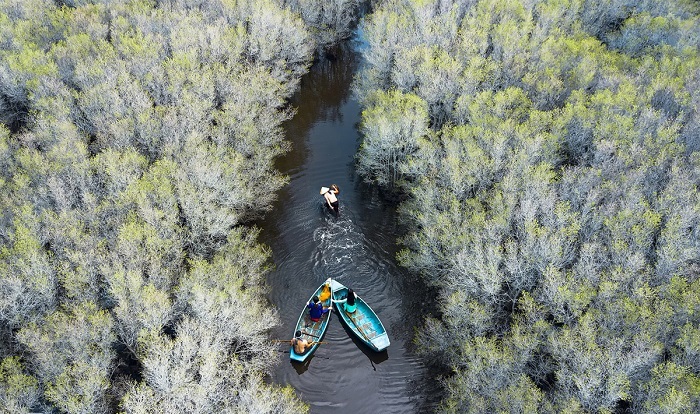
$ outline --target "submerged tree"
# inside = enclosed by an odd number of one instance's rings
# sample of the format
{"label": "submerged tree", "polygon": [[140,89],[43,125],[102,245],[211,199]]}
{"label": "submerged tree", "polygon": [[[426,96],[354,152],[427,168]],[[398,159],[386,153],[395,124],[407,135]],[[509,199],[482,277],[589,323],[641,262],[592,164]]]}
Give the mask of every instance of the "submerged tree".
{"label": "submerged tree", "polygon": [[381,185],[388,186],[395,184],[400,175],[400,166],[406,162],[408,157],[414,153],[418,147],[418,141],[428,133],[427,105],[417,96],[398,92],[394,93],[387,93],[379,92],[369,106],[363,113],[364,122],[360,127],[364,140],[358,155],[358,170],[367,177]]}
{"label": "submerged tree", "polygon": [[46,0],[0,1],[0,223],[0,396],[6,409],[22,412],[56,410],[69,413],[132,412],[302,412],[306,409],[290,389],[271,386],[263,380],[276,356],[266,336],[277,317],[259,320],[250,316],[260,314],[268,253],[256,243],[256,231],[240,229],[269,208],[269,190],[287,182],[272,164],[287,148],[280,125],[294,113],[286,104],[309,66],[316,46],[307,26],[298,14],[274,1],[126,1],[57,2]]}
{"label": "submerged tree", "polygon": [[367,1],[361,0],[277,0],[282,6],[287,7],[299,13],[301,17],[310,29],[310,33],[314,41],[319,52],[323,52],[343,39],[350,37],[353,27],[356,22],[362,6]]}
{"label": "submerged tree", "polygon": [[[357,164],[364,177],[408,196],[399,208],[406,231],[399,260],[439,290],[440,315],[427,321],[419,339],[425,353],[440,356],[435,363],[447,371],[442,409],[446,412],[610,412],[632,406],[634,410],[674,412],[700,410],[696,345],[698,262],[700,258],[700,228],[698,220],[700,166],[697,151],[699,39],[697,33],[700,10],[691,2],[567,1],[510,2],[489,0],[473,2],[387,1],[363,21],[367,65],[356,78],[355,90],[364,108],[362,123],[364,141]],[[409,96],[426,107],[429,130],[411,142],[412,148],[390,162],[395,177],[382,180],[386,155],[379,148],[393,148],[395,136],[415,115],[393,115],[397,103],[377,96]]]}

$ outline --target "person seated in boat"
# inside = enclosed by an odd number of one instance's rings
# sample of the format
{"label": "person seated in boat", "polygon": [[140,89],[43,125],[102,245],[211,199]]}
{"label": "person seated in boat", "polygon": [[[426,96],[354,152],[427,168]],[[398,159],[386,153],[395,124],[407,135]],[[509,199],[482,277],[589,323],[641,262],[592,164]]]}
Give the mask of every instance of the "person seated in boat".
{"label": "person seated in boat", "polygon": [[331,296],[331,292],[330,285],[329,283],[325,283],[322,288],[319,298],[320,302],[324,302],[328,300]]}
{"label": "person seated in boat", "polygon": [[295,353],[300,355],[307,351],[315,342],[310,342],[302,338],[302,334],[300,330],[295,332],[295,337],[291,341],[291,345],[294,349]]}
{"label": "person seated in boat", "polygon": [[311,321],[316,322],[320,321],[323,315],[324,314],[330,311],[330,308],[324,307],[320,300],[318,296],[314,296],[311,302],[308,303],[307,306],[310,310],[309,316]]}
{"label": "person seated in boat", "polygon": [[354,313],[356,309],[356,305],[355,300],[357,296],[355,292],[350,288],[348,288],[348,293],[346,297],[342,299],[333,302],[338,303],[343,303],[344,309],[347,313]]}
{"label": "person seated in boat", "polygon": [[327,204],[337,217],[339,217],[339,202],[337,196],[339,193],[339,187],[335,184],[333,184],[329,187],[321,187],[320,194],[324,196]]}

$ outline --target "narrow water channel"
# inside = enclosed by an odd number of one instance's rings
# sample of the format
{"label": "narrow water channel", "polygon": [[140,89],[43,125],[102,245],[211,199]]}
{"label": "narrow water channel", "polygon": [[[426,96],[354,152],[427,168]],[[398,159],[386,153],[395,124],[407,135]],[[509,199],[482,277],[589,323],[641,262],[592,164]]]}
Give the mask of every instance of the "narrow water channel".
{"label": "narrow water channel", "polygon": [[[387,328],[391,344],[388,350],[377,354],[350,335],[337,316],[333,315],[324,340],[312,358],[304,364],[290,363],[287,346],[280,346],[280,360],[272,376],[274,383],[293,386],[301,398],[311,406],[311,413],[409,413],[430,412],[430,390],[433,386],[420,359],[412,351],[413,326],[419,322],[423,295],[411,287],[405,271],[395,263],[397,226],[393,208],[374,187],[363,184],[355,172],[353,160],[359,144],[357,125],[360,119],[360,107],[350,94],[350,86],[360,58],[351,45],[343,45],[333,60],[323,59],[315,64],[304,78],[293,103],[299,112],[285,125],[287,137],[292,143],[292,151],[280,160],[277,167],[290,177],[290,184],[281,191],[273,212],[258,224],[262,229],[260,241],[270,247],[275,268],[268,277],[271,288],[270,300],[280,311],[282,324],[271,334],[276,338],[290,338],[300,312],[311,293],[329,276],[352,288],[372,306]],[[319,189],[334,183],[340,187],[340,218],[334,218],[324,207]]]}

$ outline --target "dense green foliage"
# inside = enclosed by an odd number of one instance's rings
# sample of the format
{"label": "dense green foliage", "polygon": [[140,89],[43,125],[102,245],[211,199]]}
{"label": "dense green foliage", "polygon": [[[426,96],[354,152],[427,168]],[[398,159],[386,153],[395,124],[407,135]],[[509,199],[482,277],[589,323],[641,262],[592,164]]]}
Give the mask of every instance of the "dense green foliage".
{"label": "dense green foliage", "polygon": [[[280,124],[293,114],[286,102],[307,70],[317,46],[313,36],[299,14],[273,0],[158,1],[152,0],[106,1],[1,0],[0,5],[0,339],[0,412],[57,411],[71,413],[147,413],[304,412],[306,408],[290,389],[267,385],[262,379],[279,354],[265,335],[279,319],[264,299],[268,252],[256,243],[257,231],[244,225],[269,210],[272,191],[287,182],[273,167],[273,160],[287,150]],[[332,16],[344,18],[357,2],[339,2]]]}
{"label": "dense green foliage", "polygon": [[612,412],[619,411],[679,413],[700,411],[700,139],[700,3],[682,0],[666,2],[617,0],[472,1],[388,0],[363,21],[362,31],[368,44],[365,67],[356,79],[356,93],[365,107],[361,128],[365,137],[357,161],[365,178],[408,195],[400,207],[401,219],[409,228],[399,260],[440,291],[436,313],[428,317],[418,339],[424,353],[450,371],[444,378],[443,412]]}

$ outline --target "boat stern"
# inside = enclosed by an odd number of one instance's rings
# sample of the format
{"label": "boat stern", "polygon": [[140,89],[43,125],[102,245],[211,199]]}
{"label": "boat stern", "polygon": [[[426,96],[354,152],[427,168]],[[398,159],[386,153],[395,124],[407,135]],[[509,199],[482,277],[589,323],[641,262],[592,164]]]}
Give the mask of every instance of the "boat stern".
{"label": "boat stern", "polygon": [[383,334],[379,335],[371,340],[372,345],[375,349],[377,351],[381,351],[389,347],[390,343],[390,341],[387,334],[383,333]]}

